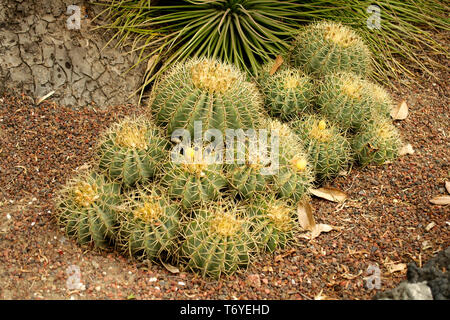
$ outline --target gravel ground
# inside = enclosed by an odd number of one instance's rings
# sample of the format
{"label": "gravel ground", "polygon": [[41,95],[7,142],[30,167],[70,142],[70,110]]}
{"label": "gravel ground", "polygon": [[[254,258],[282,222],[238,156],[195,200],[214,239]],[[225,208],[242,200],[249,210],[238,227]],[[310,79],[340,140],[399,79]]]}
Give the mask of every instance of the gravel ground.
{"label": "gravel ground", "polygon": [[[112,107],[107,111],[88,109],[77,111],[48,102],[35,106],[29,97],[6,95],[0,98],[0,252],[0,299],[301,299],[371,299],[375,293],[395,287],[406,277],[406,264],[413,261],[420,267],[432,256],[449,245],[450,207],[434,205],[428,201],[434,196],[446,194],[444,183],[449,180],[449,72],[441,71],[436,74],[440,81],[420,75],[420,83],[409,88],[399,82],[392,93],[397,101],[405,99],[411,108],[408,119],[396,123],[403,135],[404,142],[411,143],[416,152],[381,167],[353,168],[350,174],[334,180],[331,185],[347,192],[349,199],[342,205],[315,198],[312,202],[317,222],[340,227],[337,231],[322,234],[312,241],[300,238],[295,248],[266,255],[258,260],[246,271],[219,281],[205,280],[187,272],[171,273],[163,267],[134,261],[113,252],[99,252],[78,246],[74,241],[65,238],[52,218],[54,193],[68,178],[93,157],[93,147],[100,131],[122,116],[140,111],[133,105]],[[378,266],[381,272],[381,289],[367,289],[364,278],[368,276],[367,270],[370,265]],[[67,288],[67,268],[72,265],[79,266],[83,288],[72,290]]]}

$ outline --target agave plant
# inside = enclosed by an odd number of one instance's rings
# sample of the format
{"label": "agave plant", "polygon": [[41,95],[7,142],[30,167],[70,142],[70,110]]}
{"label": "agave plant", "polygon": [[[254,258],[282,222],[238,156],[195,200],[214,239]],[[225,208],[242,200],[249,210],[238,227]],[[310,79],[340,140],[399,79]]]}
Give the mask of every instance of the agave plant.
{"label": "agave plant", "polygon": [[[427,51],[448,56],[448,45],[437,40],[429,30],[450,30],[448,16],[450,7],[442,0],[392,0],[376,1],[380,15],[380,29],[369,28],[367,23],[373,15],[369,9],[374,1],[367,0],[287,0],[283,1],[269,0],[172,0],[168,1],[144,0],[110,0],[101,4],[107,7],[100,15],[106,14],[110,21],[98,27],[117,31],[111,41],[118,38],[117,47],[131,44],[132,50],[140,53],[137,64],[148,60],[147,76],[142,89],[170,66],[191,56],[206,56],[220,59],[236,65],[242,69],[256,75],[260,66],[270,58],[283,53],[289,47],[291,39],[296,35],[299,27],[307,22],[318,20],[326,20],[337,21],[355,28],[367,44],[373,55],[374,73],[372,77],[378,80],[386,80],[391,76],[396,76],[405,72],[412,77],[411,68],[417,68],[432,74],[427,64],[438,61],[427,55]],[[400,56],[406,60],[398,60]]]}

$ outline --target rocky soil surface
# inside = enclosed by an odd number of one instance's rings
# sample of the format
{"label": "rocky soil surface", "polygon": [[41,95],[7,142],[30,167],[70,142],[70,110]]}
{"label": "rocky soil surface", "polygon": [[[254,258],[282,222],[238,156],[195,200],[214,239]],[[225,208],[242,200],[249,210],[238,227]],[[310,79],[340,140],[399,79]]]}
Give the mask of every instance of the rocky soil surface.
{"label": "rocky soil surface", "polygon": [[[125,74],[137,61],[136,55],[125,55],[123,50],[114,49],[113,44],[106,46],[112,35],[110,32],[92,31],[97,22],[93,24],[92,19],[99,13],[100,7],[89,5],[86,1],[74,0],[38,0],[34,1],[14,0],[2,0],[0,4],[0,91],[13,90],[26,93],[36,101],[40,98],[54,91],[52,100],[62,105],[76,108],[92,105],[102,108],[112,105],[137,102],[137,95],[130,97],[142,84],[144,68],[143,64]],[[78,30],[75,17],[78,13],[80,17]],[[69,9],[70,5],[76,5],[80,11]]]}

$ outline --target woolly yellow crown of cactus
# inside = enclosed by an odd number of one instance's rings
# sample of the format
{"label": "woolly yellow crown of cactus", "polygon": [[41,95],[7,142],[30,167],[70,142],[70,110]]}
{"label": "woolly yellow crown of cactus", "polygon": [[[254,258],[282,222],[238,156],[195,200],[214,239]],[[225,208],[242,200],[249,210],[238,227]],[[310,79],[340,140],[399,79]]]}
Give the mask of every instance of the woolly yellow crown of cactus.
{"label": "woolly yellow crown of cactus", "polygon": [[86,182],[79,182],[75,187],[74,191],[76,203],[81,206],[86,207],[90,206],[91,204],[99,198],[96,185],[92,185]]}
{"label": "woolly yellow crown of cactus", "polygon": [[278,229],[284,231],[288,231],[290,228],[291,220],[290,213],[290,209],[286,206],[281,204],[278,204],[270,206],[268,216],[274,224]]}
{"label": "woolly yellow crown of cactus", "polygon": [[158,201],[154,201],[156,199],[148,198],[141,207],[137,208],[133,212],[134,217],[141,219],[146,222],[151,222],[158,218],[162,213],[162,209]]}
{"label": "woolly yellow crown of cactus", "polygon": [[337,23],[329,22],[319,26],[323,27],[325,40],[326,39],[333,42],[343,47],[348,47],[354,45],[360,44],[361,40],[355,32],[349,28]]}
{"label": "woolly yellow crown of cactus", "polygon": [[116,136],[116,143],[124,147],[140,149],[148,149],[148,142],[146,137],[147,133],[147,129],[143,126],[142,126],[137,123],[125,122],[118,130]]}
{"label": "woolly yellow crown of cactus", "polygon": [[238,77],[235,70],[230,66],[216,61],[210,60],[203,60],[194,64],[191,68],[191,72],[192,80],[195,86],[199,88],[207,90],[211,92],[215,92],[224,93],[228,91],[232,86]]}
{"label": "woolly yellow crown of cactus", "polygon": [[233,213],[225,212],[220,212],[216,213],[216,217],[212,220],[211,225],[213,231],[225,237],[231,236],[235,234],[239,229],[242,221],[238,220]]}

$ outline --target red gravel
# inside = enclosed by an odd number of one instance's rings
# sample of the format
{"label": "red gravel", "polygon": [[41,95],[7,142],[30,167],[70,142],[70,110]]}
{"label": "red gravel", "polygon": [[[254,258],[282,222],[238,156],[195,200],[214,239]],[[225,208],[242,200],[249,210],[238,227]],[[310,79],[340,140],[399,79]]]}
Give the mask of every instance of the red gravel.
{"label": "red gravel", "polygon": [[[331,299],[370,299],[376,291],[365,288],[366,269],[373,263],[381,268],[381,290],[392,288],[405,278],[406,270],[390,273],[386,263],[407,263],[414,260],[419,265],[449,244],[450,207],[429,204],[429,199],[440,194],[445,194],[444,181],[449,179],[449,73],[442,71],[437,75],[442,81],[421,78],[422,89],[417,84],[409,88],[399,84],[393,94],[397,100],[406,99],[410,108],[410,116],[405,120],[397,123],[406,142],[411,143],[416,153],[407,155],[392,163],[381,167],[354,168],[349,175],[337,179],[332,185],[346,192],[349,197],[344,206],[313,198],[316,221],[343,228],[321,235],[313,241],[299,239],[297,248],[265,255],[246,271],[219,281],[201,279],[190,273],[172,274],[159,265],[149,265],[125,258],[114,252],[98,252],[78,246],[74,241],[65,239],[52,217],[54,193],[66,179],[74,175],[77,168],[92,159],[94,146],[100,131],[121,116],[140,111],[137,107],[129,105],[111,108],[105,111],[84,110],[76,111],[47,102],[36,107],[27,96],[3,96],[0,101],[0,238],[0,299],[124,299],[133,297],[141,299],[310,299],[319,295]],[[66,288],[66,268],[73,264],[79,266],[85,290],[71,291]],[[426,228],[432,221],[436,224],[428,232]]]}

